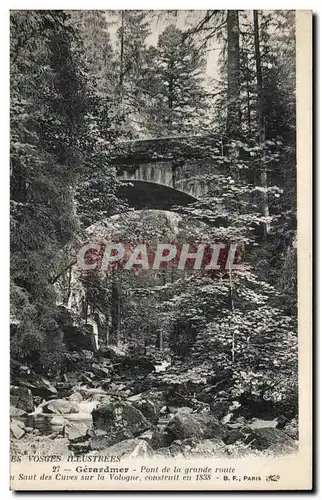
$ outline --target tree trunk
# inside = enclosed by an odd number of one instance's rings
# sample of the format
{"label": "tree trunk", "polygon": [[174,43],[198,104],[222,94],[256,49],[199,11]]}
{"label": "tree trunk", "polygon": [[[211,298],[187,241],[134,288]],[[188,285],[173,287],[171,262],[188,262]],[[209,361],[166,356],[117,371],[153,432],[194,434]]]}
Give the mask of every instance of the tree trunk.
{"label": "tree trunk", "polygon": [[256,69],[257,91],[258,115],[258,141],[260,148],[260,186],[262,189],[262,214],[266,220],[264,224],[264,240],[268,239],[266,235],[270,232],[269,215],[268,188],[267,171],[265,157],[265,133],[264,108],[263,85],[261,65],[261,61],[259,39],[258,12],[259,11],[253,10],[254,32],[254,39],[255,51]]}
{"label": "tree trunk", "polygon": [[239,35],[239,19],[237,10],[228,10],[227,17],[228,56],[228,94],[227,117],[227,136],[234,139],[239,138],[241,121],[240,98],[240,58]]}
{"label": "tree trunk", "polygon": [[120,306],[119,285],[116,276],[116,271],[112,271],[112,281],[111,304],[111,329],[109,337],[109,343],[114,345],[118,345],[120,340],[119,336],[120,336],[119,328],[120,326]]}
{"label": "tree trunk", "polygon": [[120,62],[119,83],[119,89],[120,99],[122,103],[123,94],[123,90],[124,70],[124,12],[122,9],[121,13],[121,17],[120,44]]}

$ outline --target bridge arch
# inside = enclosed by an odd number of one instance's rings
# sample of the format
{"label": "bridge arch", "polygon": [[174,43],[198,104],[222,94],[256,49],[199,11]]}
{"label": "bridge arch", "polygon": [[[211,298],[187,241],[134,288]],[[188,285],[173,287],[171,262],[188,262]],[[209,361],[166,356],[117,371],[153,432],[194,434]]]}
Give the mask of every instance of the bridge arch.
{"label": "bridge arch", "polygon": [[121,180],[122,184],[118,191],[119,196],[127,200],[130,206],[136,210],[150,209],[159,210],[170,210],[177,205],[185,206],[195,202],[199,199],[186,192],[167,185],[149,181],[136,179],[134,180]]}

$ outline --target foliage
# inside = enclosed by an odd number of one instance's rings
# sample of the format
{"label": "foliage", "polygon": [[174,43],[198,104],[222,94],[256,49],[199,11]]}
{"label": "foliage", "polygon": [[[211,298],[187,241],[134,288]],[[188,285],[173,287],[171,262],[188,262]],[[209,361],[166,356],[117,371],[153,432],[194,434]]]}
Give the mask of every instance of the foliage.
{"label": "foliage", "polygon": [[[14,357],[40,364],[44,370],[59,365],[65,353],[62,341],[50,352],[45,346],[47,320],[55,316],[57,296],[52,281],[59,275],[64,282],[67,304],[72,291],[81,295],[77,311],[79,322],[96,321],[102,339],[109,335],[110,344],[123,344],[133,353],[153,351],[153,359],[171,352],[172,366],[163,381],[170,384],[180,383],[195,387],[213,384],[215,393],[207,392],[209,398],[233,400],[249,397],[274,404],[279,402],[292,406],[297,397],[296,255],[295,47],[294,12],[259,12],[259,45],[255,39],[253,14],[247,11],[207,11],[199,14],[197,24],[184,31],[175,26],[173,16],[163,18],[164,28],[153,45],[150,36],[153,26],[151,13],[131,10],[111,14],[117,25],[109,32],[110,14],[103,11],[12,11],[11,19],[11,255],[12,353]],[[146,211],[121,213],[129,209],[117,196],[119,184],[111,159],[118,149],[118,143],[130,138],[165,137],[178,135],[187,137],[177,163],[191,183],[208,186],[208,194],[192,205],[175,208],[175,213]],[[132,245],[142,240],[152,246],[157,242],[225,241],[242,243],[244,267],[238,271],[182,272],[171,267],[153,272],[76,273],[74,267],[65,274],[67,252],[85,239],[101,242],[110,238]],[[214,42],[220,51],[218,80],[209,81],[206,70],[207,50],[212,50]],[[205,133],[210,137],[198,148],[199,166],[187,158],[194,146],[191,136]]]}

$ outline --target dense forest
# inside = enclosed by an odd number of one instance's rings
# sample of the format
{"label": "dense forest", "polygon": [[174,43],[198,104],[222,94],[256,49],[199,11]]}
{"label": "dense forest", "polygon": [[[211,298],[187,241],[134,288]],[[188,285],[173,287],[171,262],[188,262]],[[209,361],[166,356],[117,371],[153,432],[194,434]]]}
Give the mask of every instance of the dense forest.
{"label": "dense forest", "polygon": [[[125,454],[144,443],[144,453],[185,454],[209,453],[217,456],[266,450],[277,453],[296,450],[298,407],[296,204],[295,11],[70,11],[25,11],[10,13],[11,71],[11,148],[10,155],[11,235],[11,394],[12,438],[18,450],[30,449],[30,436],[39,438],[39,428],[35,423],[35,408],[57,420],[44,433],[44,450],[59,444],[66,453],[93,452],[123,443]],[[171,242],[222,241],[243,243],[243,267],[237,270],[221,269],[208,273],[181,270],[173,267],[132,273],[114,268],[110,273],[80,271],[75,264],[75,252],[85,242],[108,238],[117,241]],[[181,149],[175,161],[199,184],[207,186],[207,194],[193,203],[175,206],[172,210],[135,210],[121,192],[116,158],[122,156],[125,145],[146,140],[180,138]],[[82,420],[72,423],[58,415],[73,414],[90,402],[94,429]],[[201,137],[209,138],[197,148],[198,166],[184,154]],[[123,409],[123,428],[116,423],[115,405]]]}

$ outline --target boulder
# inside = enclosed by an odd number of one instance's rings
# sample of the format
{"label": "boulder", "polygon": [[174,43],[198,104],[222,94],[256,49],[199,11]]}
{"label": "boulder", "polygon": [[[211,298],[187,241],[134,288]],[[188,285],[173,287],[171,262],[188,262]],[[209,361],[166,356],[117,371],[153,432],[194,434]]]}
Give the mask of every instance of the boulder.
{"label": "boulder", "polygon": [[43,412],[45,413],[64,414],[78,413],[79,409],[77,403],[63,399],[55,399],[57,400],[50,401],[45,404],[43,408]]}
{"label": "boulder", "polygon": [[138,368],[147,372],[151,372],[155,370],[154,366],[154,362],[152,358],[150,358],[147,356],[143,356],[136,358],[130,357],[126,357],[126,358],[122,360],[122,369],[133,369]]}
{"label": "boulder", "polygon": [[90,440],[90,449],[99,451],[104,450],[109,447],[124,440],[133,439],[135,435],[128,430],[124,429],[120,429],[114,433],[110,433],[100,432],[92,436]]}
{"label": "boulder", "polygon": [[104,455],[109,456],[115,456],[123,458],[134,458],[138,457],[143,458],[153,457],[153,450],[146,441],[138,439],[128,439],[130,440],[125,440],[118,443],[105,449],[104,451]]}
{"label": "boulder", "polygon": [[135,437],[150,429],[152,425],[144,416],[141,411],[134,407],[131,403],[125,402],[112,402],[107,404],[102,404],[92,411],[92,413],[94,428],[104,430],[109,433],[121,428],[132,432]]}
{"label": "boulder", "polygon": [[25,387],[31,390],[34,397],[39,397],[42,399],[47,399],[56,395],[58,390],[50,383],[48,379],[40,375],[33,373],[29,373],[27,378],[21,379],[16,379],[16,382],[19,387]]}
{"label": "boulder", "polygon": [[72,394],[68,397],[69,402],[70,401],[75,402],[79,402],[83,401],[83,397],[81,393],[80,392],[76,392]]}
{"label": "boulder", "polygon": [[227,432],[223,439],[224,443],[228,445],[233,444],[238,441],[240,441],[244,442],[244,441],[246,437],[244,433],[240,428],[235,428],[237,429],[232,429],[228,431]]}
{"label": "boulder", "polygon": [[137,409],[141,411],[144,416],[152,423],[156,425],[158,422],[160,414],[160,411],[155,404],[151,401],[146,399],[141,399],[143,400],[135,401],[133,404]]}
{"label": "boulder", "polygon": [[181,410],[169,421],[167,425],[165,430],[171,441],[179,440],[183,440],[191,437],[202,438],[203,434],[202,429],[198,420],[194,415],[184,410]]}
{"label": "boulder", "polygon": [[64,335],[64,341],[66,345],[69,350],[77,350],[81,349],[88,352],[95,351],[96,348],[93,334],[85,327],[80,327],[72,325],[63,325],[62,328]]}
{"label": "boulder", "polygon": [[182,440],[193,437],[198,439],[215,438],[222,438],[226,432],[224,427],[212,414],[193,414],[185,410],[180,410],[168,423],[165,429],[165,431],[171,441],[178,440]]}
{"label": "boulder", "polygon": [[229,408],[229,402],[226,400],[215,400],[210,403],[210,408],[213,415],[220,420],[226,416],[224,415],[227,415]]}
{"label": "boulder", "polygon": [[64,427],[66,422],[64,418],[64,417],[56,415],[50,420],[50,424],[53,430],[56,431],[61,431]]}
{"label": "boulder", "polygon": [[189,443],[183,442],[182,445],[183,451],[183,455],[187,458],[200,458],[204,459],[209,457],[210,458],[227,458],[225,451],[225,445],[220,439],[216,438],[214,439],[206,439],[193,443],[187,442]]}
{"label": "boulder", "polygon": [[87,441],[83,441],[81,442],[70,442],[69,447],[74,453],[74,454],[78,456],[81,455],[87,455],[90,451],[89,442]]}
{"label": "boulder", "polygon": [[138,393],[131,396],[127,398],[127,402],[128,401],[135,405],[138,403],[138,408],[140,404],[141,406],[141,401],[146,400],[144,401],[149,401],[149,407],[151,403],[155,406],[153,412],[159,413],[163,407],[167,407],[166,399],[166,395],[163,391],[149,390],[149,391]]}
{"label": "boulder", "polygon": [[114,362],[120,362],[126,357],[126,353],[120,348],[116,346],[101,346],[100,349],[100,355],[113,361]]}
{"label": "boulder", "polygon": [[297,419],[294,418],[284,426],[283,431],[286,434],[290,437],[296,440],[298,440],[299,436],[298,422]]}
{"label": "boulder", "polygon": [[276,419],[272,420],[266,420],[254,418],[248,425],[252,430],[263,428],[270,428],[268,427],[274,428],[277,426],[278,422]]}
{"label": "boulder", "polygon": [[[171,443],[171,437],[165,432],[159,429],[155,429],[157,430],[154,430],[150,441],[149,442],[150,446],[155,450],[169,446]],[[141,435],[140,438],[142,437]]]}
{"label": "boulder", "polygon": [[281,430],[271,427],[264,428],[252,429],[250,435],[246,438],[246,443],[251,443],[252,447],[258,450],[270,450],[280,454],[287,453],[294,451],[297,451],[297,444],[294,440]]}
{"label": "boulder", "polygon": [[21,409],[17,408],[16,407],[11,405],[10,408],[10,416],[13,417],[19,418],[20,417],[24,417],[28,415],[27,412]]}
{"label": "boulder", "polygon": [[25,432],[25,426],[23,422],[13,419],[10,423],[10,433],[11,437],[16,438],[14,439],[19,439],[24,436]]}
{"label": "boulder", "polygon": [[67,439],[72,442],[77,442],[85,440],[87,436],[88,430],[88,426],[85,422],[79,421],[73,421],[66,424],[64,434]]}
{"label": "boulder", "polygon": [[154,433],[153,430],[149,430],[145,432],[138,436],[139,439],[144,439],[147,443],[151,445],[151,443],[153,436]]}
{"label": "boulder", "polygon": [[96,376],[105,378],[105,377],[110,375],[110,370],[107,368],[103,366],[98,365],[97,363],[93,363],[91,366],[91,370]]}
{"label": "boulder", "polygon": [[10,401],[11,405],[17,408],[26,411],[28,414],[34,410],[34,406],[32,394],[30,388],[15,386],[10,387]]}
{"label": "boulder", "polygon": [[84,382],[90,384],[95,376],[92,372],[87,372],[89,371],[82,373],[79,378],[79,382]]}
{"label": "boulder", "polygon": [[138,402],[143,399],[144,399],[144,393],[137,393],[139,394],[135,394],[127,398],[128,401],[132,403]]}
{"label": "boulder", "polygon": [[68,439],[62,437],[58,437],[55,439],[51,439],[47,436],[40,436],[33,433],[32,439],[28,439],[12,440],[10,447],[11,456],[28,455],[39,455],[43,456],[56,455],[54,456],[60,455],[64,457],[72,454],[68,447],[69,443]]}

